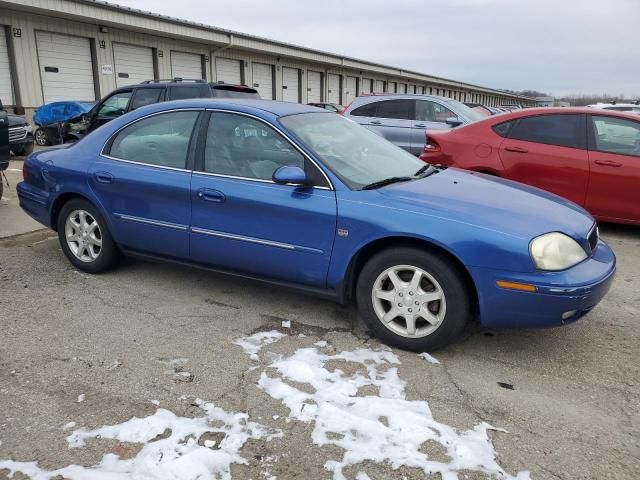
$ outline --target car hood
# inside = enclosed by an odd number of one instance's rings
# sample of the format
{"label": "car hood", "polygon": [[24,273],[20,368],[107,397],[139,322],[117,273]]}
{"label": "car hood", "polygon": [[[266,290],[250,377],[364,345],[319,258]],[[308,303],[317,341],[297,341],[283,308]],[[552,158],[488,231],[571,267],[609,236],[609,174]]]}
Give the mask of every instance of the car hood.
{"label": "car hood", "polygon": [[379,194],[394,203],[396,207],[492,230],[524,239],[530,239],[547,232],[558,231],[570,235],[579,241],[584,239],[594,224],[594,220],[584,209],[560,197],[533,187],[488,175],[449,168],[419,180],[394,184],[378,189]]}
{"label": "car hood", "polygon": [[7,117],[8,117],[8,121],[9,127],[12,127],[19,126],[27,124],[27,122],[25,118],[21,116],[13,114],[8,114]]}

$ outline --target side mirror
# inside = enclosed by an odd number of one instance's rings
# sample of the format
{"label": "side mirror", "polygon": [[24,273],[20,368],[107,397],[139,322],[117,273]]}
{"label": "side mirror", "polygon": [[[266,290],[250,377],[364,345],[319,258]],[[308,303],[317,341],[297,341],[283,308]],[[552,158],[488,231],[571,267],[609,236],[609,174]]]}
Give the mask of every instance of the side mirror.
{"label": "side mirror", "polygon": [[445,123],[450,126],[452,127],[456,127],[460,125],[462,125],[463,122],[457,117],[450,117],[446,119]]}
{"label": "side mirror", "polygon": [[284,184],[289,185],[304,186],[309,184],[309,180],[306,173],[302,168],[295,166],[281,166],[272,174],[272,180],[277,184]]}

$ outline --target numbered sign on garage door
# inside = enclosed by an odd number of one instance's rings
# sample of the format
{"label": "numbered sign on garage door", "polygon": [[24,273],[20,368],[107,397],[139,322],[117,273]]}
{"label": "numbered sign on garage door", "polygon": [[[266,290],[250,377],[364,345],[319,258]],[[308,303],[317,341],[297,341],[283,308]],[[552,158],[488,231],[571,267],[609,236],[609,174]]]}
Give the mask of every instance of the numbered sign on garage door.
{"label": "numbered sign on garage door", "polygon": [[346,105],[353,101],[357,95],[357,77],[347,76],[346,79],[346,83],[344,95],[344,104]]}
{"label": "numbered sign on garage door", "polygon": [[274,99],[273,78],[273,66],[271,65],[259,63],[252,63],[252,85],[258,92],[263,99]]}
{"label": "numbered sign on garage door", "polygon": [[116,81],[116,86],[120,87],[154,79],[153,52],[151,48],[118,43],[113,43],[114,66]]}
{"label": "numbered sign on garage door", "polygon": [[384,93],[384,81],[382,80],[376,80],[375,83],[375,87],[374,92],[377,93]]}
{"label": "numbered sign on garage door", "polygon": [[322,73],[313,71],[307,71],[307,100],[309,103],[316,102],[322,102]]}
{"label": "numbered sign on garage door", "polygon": [[341,100],[341,95],[340,86],[341,82],[340,76],[336,74],[328,74],[328,83],[327,98],[329,103],[340,104]]}
{"label": "numbered sign on garage door", "polygon": [[55,101],[72,99],[76,100],[95,101],[95,90],[90,42],[87,38],[44,32],[36,32],[36,40],[42,88],[44,103]]}
{"label": "numbered sign on garage door", "polygon": [[242,68],[240,60],[221,58],[216,58],[215,65],[217,81],[227,84],[238,85],[242,84]]}
{"label": "numbered sign on garage door", "polygon": [[286,67],[282,67],[282,101],[300,103],[300,97],[299,70],[297,69]]}
{"label": "numbered sign on garage door", "polygon": [[360,93],[365,93],[365,94],[373,92],[373,79],[363,78],[362,81],[362,86],[360,90]]}
{"label": "numbered sign on garage door", "polygon": [[203,70],[202,55],[175,51],[171,51],[171,64],[172,76],[173,78],[194,79],[206,79]]}
{"label": "numbered sign on garage door", "polygon": [[5,29],[0,25],[0,99],[4,105],[11,105],[14,103],[9,59],[7,42],[5,35]]}

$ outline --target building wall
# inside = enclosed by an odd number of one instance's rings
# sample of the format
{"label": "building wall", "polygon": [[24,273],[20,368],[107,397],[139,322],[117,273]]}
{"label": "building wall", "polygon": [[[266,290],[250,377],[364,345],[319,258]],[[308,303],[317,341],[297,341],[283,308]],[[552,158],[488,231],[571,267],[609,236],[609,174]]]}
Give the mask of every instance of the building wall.
{"label": "building wall", "polygon": [[[171,50],[204,55],[207,80],[216,81],[215,57],[237,59],[243,62],[243,83],[251,85],[253,62],[275,65],[275,99],[282,100],[282,66],[300,69],[301,103],[307,103],[307,77],[309,69],[323,73],[323,99],[327,100],[328,74],[333,73],[341,76],[341,100],[345,101],[346,75],[357,78],[358,94],[362,93],[363,78],[385,82],[385,88],[391,82],[416,86],[419,94],[424,86],[426,94],[436,94],[457,99],[495,105],[505,102],[523,101],[512,96],[484,92],[450,80],[425,80],[426,76],[410,73],[400,75],[392,68],[359,62],[352,59],[343,59],[339,62],[328,54],[298,51],[293,47],[270,45],[268,41],[249,38],[237,38],[232,35],[164,22],[160,19],[141,19],[123,12],[100,10],[100,20],[88,21],[79,16],[96,15],[96,4],[75,3],[62,0],[48,0],[49,8],[77,8],[77,15],[55,16],[49,13],[42,14],[4,7],[0,1],[0,26],[6,26],[10,36],[10,47],[15,105],[26,108],[29,120],[31,111],[44,103],[36,43],[36,31],[44,31],[86,37],[94,46],[94,67],[97,99],[116,88],[116,73],[103,73],[103,65],[114,67],[113,42],[154,48],[159,78],[171,78]],[[73,99],[73,91],[69,91],[69,99]],[[41,13],[42,8],[30,7]],[[100,25],[105,25],[106,31],[101,31]]]}

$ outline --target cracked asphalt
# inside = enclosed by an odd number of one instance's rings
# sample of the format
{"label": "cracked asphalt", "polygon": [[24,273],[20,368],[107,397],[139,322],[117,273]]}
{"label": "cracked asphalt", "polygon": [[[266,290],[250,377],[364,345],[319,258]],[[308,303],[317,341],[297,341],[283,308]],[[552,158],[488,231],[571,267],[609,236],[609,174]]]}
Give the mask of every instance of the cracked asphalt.
{"label": "cracked asphalt", "polygon": [[[85,428],[120,423],[130,418],[151,415],[156,408],[152,400],[180,415],[197,415],[194,397],[212,402],[228,411],[248,412],[252,420],[285,431],[285,436],[269,442],[250,440],[241,452],[249,464],[232,466],[233,478],[264,478],[266,469],[278,478],[331,478],[322,465],[340,453],[336,447],[316,447],[311,440],[312,425],[285,421],[287,409],[255,386],[263,368],[252,369],[248,355],[231,341],[257,331],[277,329],[288,336],[262,350],[285,355],[324,339],[337,351],[379,345],[364,328],[354,309],[282,289],[206,272],[127,259],[117,270],[95,277],[76,271],[63,256],[53,232],[47,230],[0,240],[0,460],[38,461],[43,468],[52,469],[72,464],[95,465],[107,451],[119,451],[115,441],[95,440],[82,449],[67,449],[65,425],[72,421]],[[640,228],[602,225],[602,236],[617,252],[619,271],[610,294],[589,316],[575,324],[553,330],[470,330],[463,341],[433,354],[442,363],[434,365],[411,353],[394,350],[400,359],[399,376],[405,381],[408,399],[427,400],[436,420],[464,430],[484,421],[508,431],[491,433],[499,463],[511,474],[530,469],[533,479],[636,479],[640,477]],[[371,464],[367,470],[372,479],[426,478],[420,471]],[[291,320],[291,328],[282,328],[282,320]],[[471,472],[466,478],[485,478]]]}

